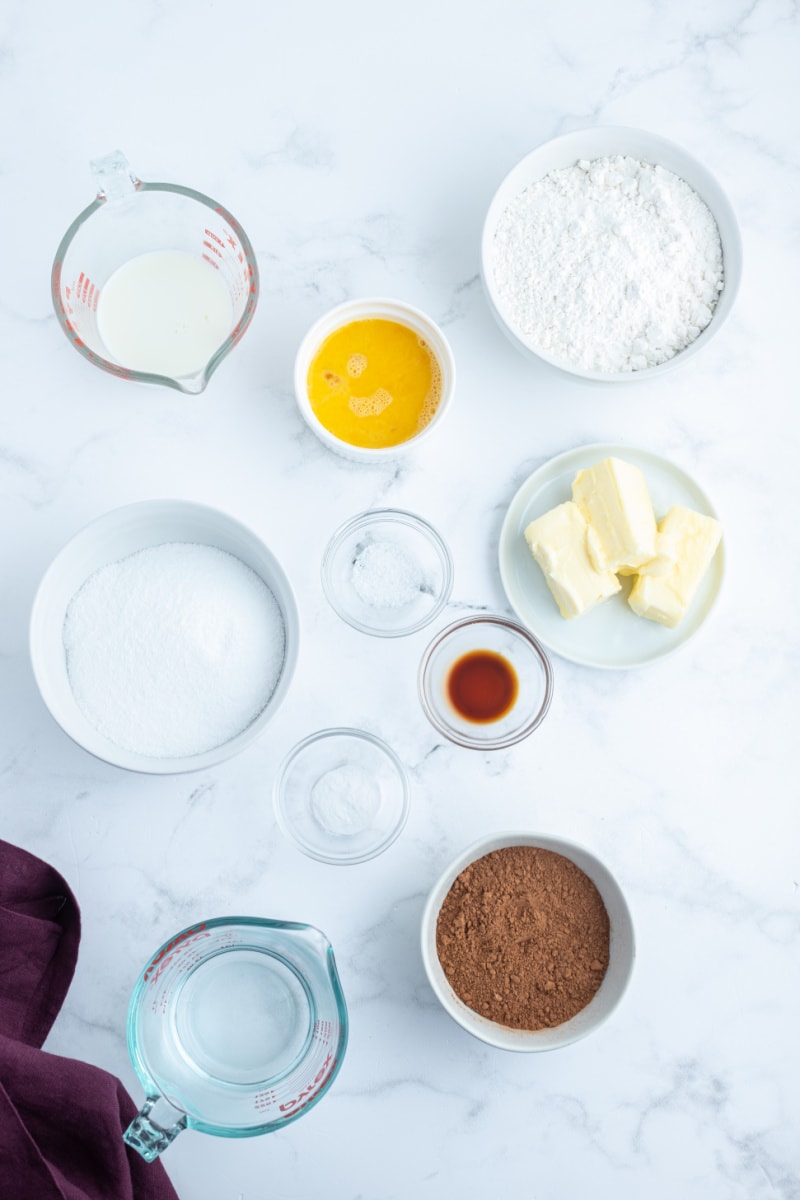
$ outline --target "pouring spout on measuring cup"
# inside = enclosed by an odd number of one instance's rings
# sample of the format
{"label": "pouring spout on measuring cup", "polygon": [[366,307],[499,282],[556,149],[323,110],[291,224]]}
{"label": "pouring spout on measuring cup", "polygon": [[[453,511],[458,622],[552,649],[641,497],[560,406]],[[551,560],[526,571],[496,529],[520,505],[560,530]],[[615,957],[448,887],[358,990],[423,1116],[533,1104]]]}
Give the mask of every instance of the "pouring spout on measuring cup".
{"label": "pouring spout on measuring cup", "polygon": [[124,199],[134,194],[141,186],[141,182],[131,170],[125,155],[119,149],[90,162],[90,169],[97,185],[97,200],[102,203]]}
{"label": "pouring spout on measuring cup", "polygon": [[179,390],[188,395],[197,395],[204,391],[207,386],[211,371],[216,364],[216,356],[212,363],[207,363],[203,368],[192,374],[179,377],[176,377],[173,381],[174,386]]}
{"label": "pouring spout on measuring cup", "polygon": [[187,1115],[174,1107],[162,1097],[155,1095],[149,1097],[142,1108],[123,1135],[124,1142],[138,1152],[146,1161],[151,1162],[167,1148],[182,1130],[186,1128]]}

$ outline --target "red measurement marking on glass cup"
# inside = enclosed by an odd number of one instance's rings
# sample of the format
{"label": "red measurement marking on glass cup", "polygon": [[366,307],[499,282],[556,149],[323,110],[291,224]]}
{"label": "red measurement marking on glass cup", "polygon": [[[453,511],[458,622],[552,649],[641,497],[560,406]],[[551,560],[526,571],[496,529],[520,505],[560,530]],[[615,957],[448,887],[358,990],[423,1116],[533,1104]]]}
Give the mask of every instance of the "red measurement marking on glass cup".
{"label": "red measurement marking on glass cup", "polygon": [[[80,272],[75,289],[75,295],[76,301],[96,312],[99,295],[99,290],[86,274]],[[69,289],[67,289],[67,295],[69,295]]]}
{"label": "red measurement marking on glass cup", "polygon": [[211,936],[207,929],[206,922],[187,930],[177,936],[160,950],[143,974],[144,981],[154,982],[160,975],[165,967],[175,956],[181,950],[185,948],[188,944],[201,938],[207,938]]}
{"label": "red measurement marking on glass cup", "polygon": [[[203,241],[203,246],[207,248],[201,254],[202,259],[217,269],[219,269],[219,263],[215,258],[224,259],[224,253],[225,247],[222,238],[212,230],[206,227],[204,230],[205,237]],[[210,256],[213,254],[216,258]]]}

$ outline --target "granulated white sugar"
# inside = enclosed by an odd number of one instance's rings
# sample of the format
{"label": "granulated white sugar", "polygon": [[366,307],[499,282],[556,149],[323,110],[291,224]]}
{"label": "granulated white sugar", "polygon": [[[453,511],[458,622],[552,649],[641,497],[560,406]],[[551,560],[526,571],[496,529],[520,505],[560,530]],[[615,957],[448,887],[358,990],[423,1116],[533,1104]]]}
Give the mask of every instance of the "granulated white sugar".
{"label": "granulated white sugar", "polygon": [[716,223],[706,204],[684,180],[667,170],[623,155],[587,161],[553,172],[527,187],[509,203],[498,224],[494,241],[494,276],[502,313],[513,329],[526,336],[537,349],[582,369],[608,372],[637,371],[665,362],[694,341],[711,320],[723,283],[722,247]]}
{"label": "granulated white sugar", "polygon": [[411,603],[426,589],[431,590],[419,563],[404,547],[389,540],[377,540],[366,543],[358,552],[353,563],[351,579],[354,590],[364,604],[377,608],[399,608]]}
{"label": "granulated white sugar", "polygon": [[69,680],[77,705],[95,728],[117,745],[135,753],[162,759],[202,754],[225,743],[248,727],[265,708],[280,678],[285,652],[285,629],[279,604],[262,579],[240,559],[214,547],[189,543],[168,543],[142,550],[94,572],[72,598],[65,617],[63,636]]}

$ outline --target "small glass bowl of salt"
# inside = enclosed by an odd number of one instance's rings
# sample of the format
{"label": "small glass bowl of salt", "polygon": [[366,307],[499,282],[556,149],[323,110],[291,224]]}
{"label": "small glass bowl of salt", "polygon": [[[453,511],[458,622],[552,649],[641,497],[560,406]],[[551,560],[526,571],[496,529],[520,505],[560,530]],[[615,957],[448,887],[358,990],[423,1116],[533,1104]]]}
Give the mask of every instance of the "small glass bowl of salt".
{"label": "small glass bowl of salt", "polygon": [[351,728],[332,728],[319,731],[304,739],[293,748],[280,767],[274,786],[274,805],[278,825],[303,853],[317,860],[335,865],[355,864],[373,858],[388,848],[398,837],[406,822],[409,809],[409,791],[406,773],[400,760],[391,748],[373,734]]}
{"label": "small glass bowl of salt", "polygon": [[334,534],[323,557],[322,582],[327,599],[340,617],[359,631],[376,636],[392,637],[412,634],[426,625],[440,613],[449,599],[453,580],[453,563],[448,547],[435,529],[419,516],[403,510],[386,508],[367,511],[352,518]]}

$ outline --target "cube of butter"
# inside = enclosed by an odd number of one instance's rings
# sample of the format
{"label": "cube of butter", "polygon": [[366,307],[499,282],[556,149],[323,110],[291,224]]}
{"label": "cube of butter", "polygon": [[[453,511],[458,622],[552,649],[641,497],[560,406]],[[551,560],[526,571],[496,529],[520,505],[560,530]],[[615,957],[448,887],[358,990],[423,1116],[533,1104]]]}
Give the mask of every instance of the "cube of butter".
{"label": "cube of butter", "polygon": [[588,525],[587,547],[589,555],[596,570],[630,574],[643,564],[654,558],[656,551],[656,522],[644,475],[639,468],[618,458],[611,457],[577,473],[572,486],[572,498],[581,510]]}
{"label": "cube of butter", "polygon": [[676,549],[671,539],[665,538],[662,533],[657,530],[655,556],[638,567],[635,571],[626,569],[619,572],[623,575],[642,575],[659,576],[667,574],[674,569]]}
{"label": "cube of butter", "polygon": [[674,505],[658,525],[659,542],[663,547],[663,553],[673,559],[673,566],[667,573],[659,575],[638,574],[628,599],[631,609],[639,615],[672,628],[678,625],[688,610],[721,539],[721,527],[719,521],[679,505]]}
{"label": "cube of butter", "polygon": [[543,572],[547,584],[557,603],[562,616],[568,619],[581,615],[621,590],[620,582],[612,572],[596,570],[589,557],[587,549],[587,523],[579,507],[570,500],[552,509],[530,523],[523,533],[533,556]]}

